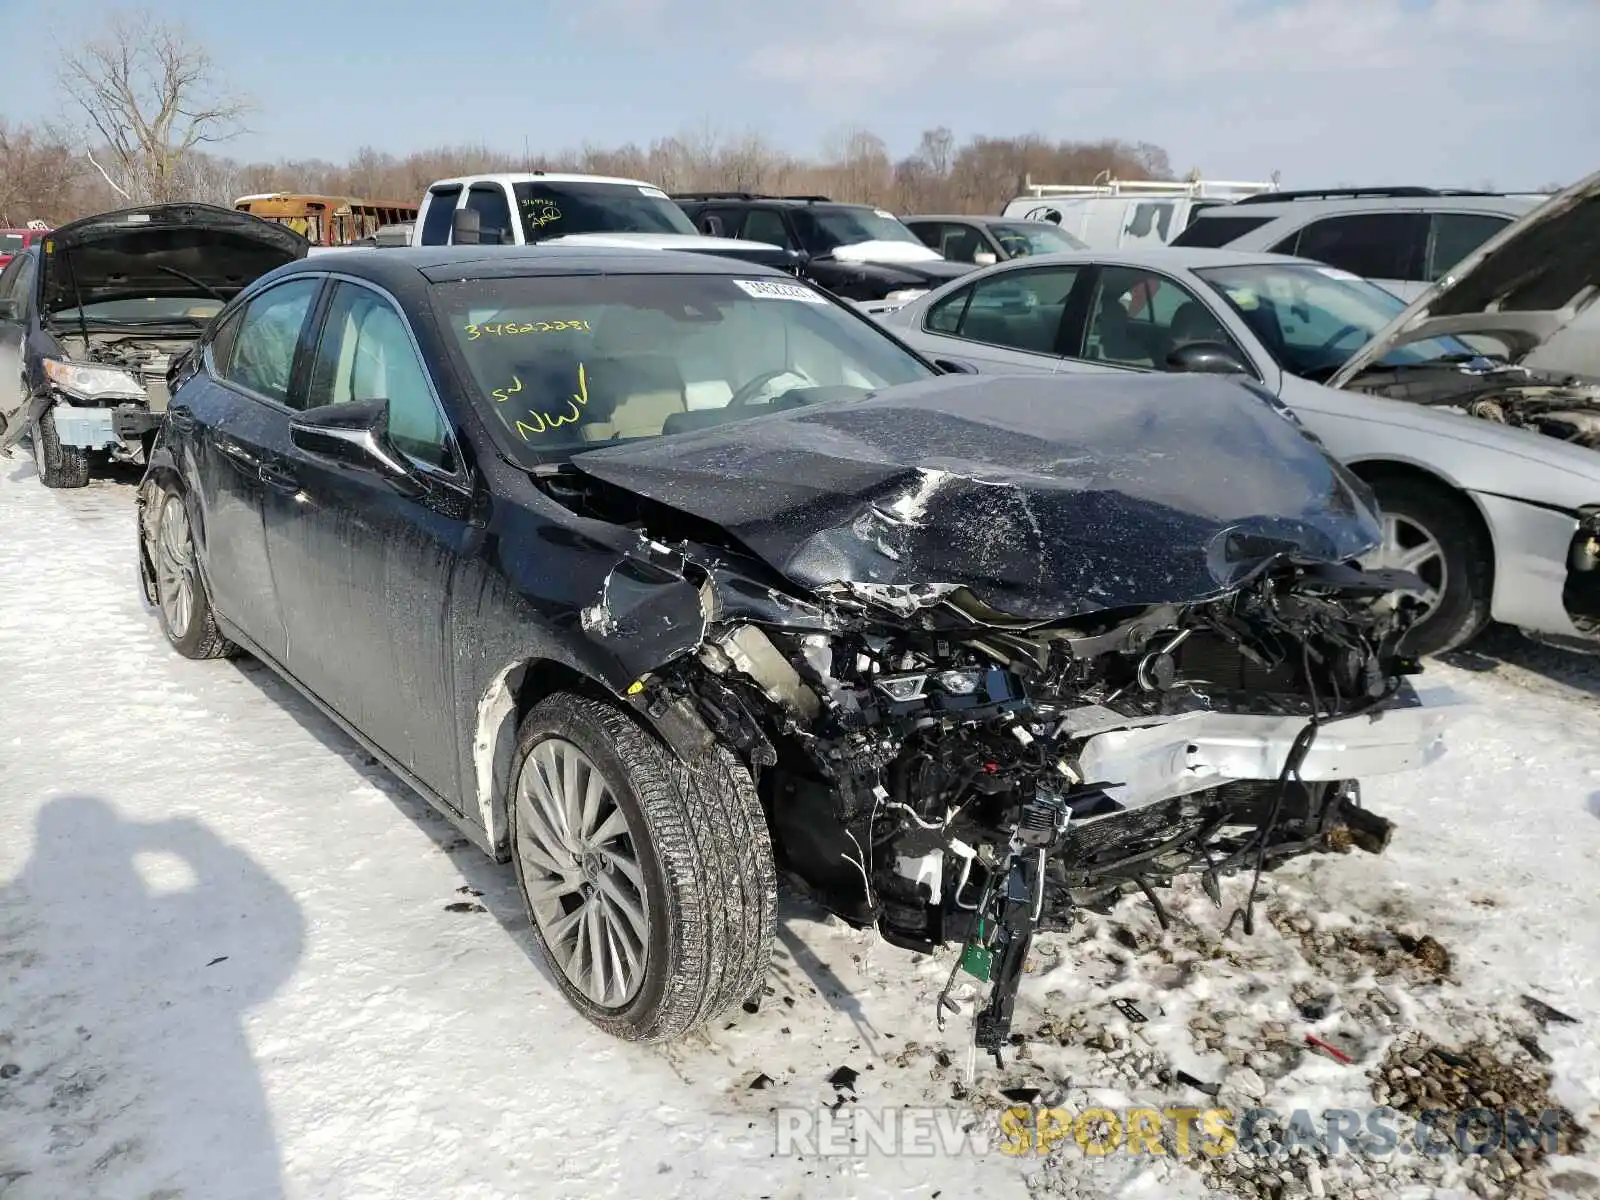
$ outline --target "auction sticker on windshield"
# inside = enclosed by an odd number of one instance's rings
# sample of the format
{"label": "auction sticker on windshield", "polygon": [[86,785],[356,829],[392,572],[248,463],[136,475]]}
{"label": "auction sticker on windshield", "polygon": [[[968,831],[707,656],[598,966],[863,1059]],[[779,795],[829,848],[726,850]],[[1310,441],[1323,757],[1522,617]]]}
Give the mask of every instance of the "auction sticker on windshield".
{"label": "auction sticker on windshield", "polygon": [[826,299],[822,295],[810,288],[803,285],[776,281],[743,280],[735,279],[734,284],[749,295],[759,298],[771,298],[793,300],[810,303],[827,304]]}

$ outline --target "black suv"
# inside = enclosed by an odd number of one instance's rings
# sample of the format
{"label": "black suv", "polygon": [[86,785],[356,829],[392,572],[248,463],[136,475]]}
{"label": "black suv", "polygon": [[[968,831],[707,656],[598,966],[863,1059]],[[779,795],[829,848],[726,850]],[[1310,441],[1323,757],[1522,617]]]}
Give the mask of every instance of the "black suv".
{"label": "black suv", "polygon": [[676,193],[671,196],[704,234],[774,244],[800,255],[802,276],[842,298],[854,301],[905,300],[975,269],[973,264],[950,262],[927,248],[919,238],[890,212],[867,205],[840,203],[823,196],[772,196],[743,192]]}

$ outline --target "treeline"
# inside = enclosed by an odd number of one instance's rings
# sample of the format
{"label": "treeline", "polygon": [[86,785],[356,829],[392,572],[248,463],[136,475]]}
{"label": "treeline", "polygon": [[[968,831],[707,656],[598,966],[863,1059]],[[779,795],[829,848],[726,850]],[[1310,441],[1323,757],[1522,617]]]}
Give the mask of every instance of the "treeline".
{"label": "treeline", "polygon": [[288,190],[414,203],[432,180],[472,172],[542,170],[625,176],[648,180],[668,190],[735,190],[789,194],[824,194],[840,200],[875,203],[900,212],[993,212],[1022,189],[1024,178],[1051,183],[1091,183],[1098,177],[1171,178],[1168,154],[1156,145],[1118,141],[1052,141],[1042,136],[978,137],[959,143],[946,127],[925,131],[915,152],[897,160],[880,137],[861,129],[834,136],[818,157],[806,158],[784,153],[756,134],[729,136],[706,131],[611,149],[589,146],[552,154],[522,155],[475,145],[447,146],[400,155],[365,147],[343,164],[316,159],[244,162],[193,148],[172,165],[166,196],[123,196],[90,144],[45,125],[17,125],[0,118],[0,228],[38,219],[54,224],[148,199],[186,199],[228,205],[240,195]]}

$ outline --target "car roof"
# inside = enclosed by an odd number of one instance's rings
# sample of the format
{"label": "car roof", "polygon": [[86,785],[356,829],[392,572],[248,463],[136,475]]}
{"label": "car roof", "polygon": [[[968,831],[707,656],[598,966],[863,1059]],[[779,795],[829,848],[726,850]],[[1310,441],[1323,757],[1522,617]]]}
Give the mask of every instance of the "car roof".
{"label": "car roof", "polygon": [[742,260],[692,252],[605,247],[535,246],[453,246],[374,248],[364,247],[345,250],[337,255],[318,255],[280,269],[283,275],[307,272],[337,272],[392,287],[415,282],[418,273],[431,282],[595,274],[681,274],[772,277],[793,282],[793,277],[777,269]]}
{"label": "car roof", "polygon": [[520,183],[584,183],[646,187],[660,191],[658,186],[645,180],[582,174],[517,172],[474,174],[436,180],[427,186],[430,191],[442,187],[489,183],[508,185]]}
{"label": "car roof", "polygon": [[1501,213],[1521,213],[1539,206],[1546,197],[1529,194],[1482,194],[1441,193],[1432,195],[1365,196],[1343,197],[1306,197],[1295,199],[1252,198],[1248,204],[1225,203],[1202,208],[1194,220],[1210,220],[1228,216],[1243,216],[1273,219],[1297,215],[1315,217],[1329,214],[1437,211]]}
{"label": "car roof", "polygon": [[[981,274],[987,275],[1051,265],[1104,264],[1143,267],[1158,271],[1197,270],[1220,267],[1272,264],[1293,264],[1307,266],[1325,266],[1309,259],[1260,251],[1160,246],[1147,248],[1089,249],[1034,255],[1012,260],[984,269]],[[970,282],[974,275],[960,277]]]}
{"label": "car roof", "polygon": [[889,211],[875,204],[827,199],[810,199],[796,196],[732,195],[714,195],[687,193],[675,197],[675,202],[682,204],[727,207],[762,205],[773,205],[812,209],[832,209],[847,208]]}
{"label": "car roof", "polygon": [[1049,225],[1058,228],[1053,222],[1034,220],[991,214],[918,214],[899,218],[904,224],[913,221],[938,221],[954,223],[988,224],[1004,224],[1008,225],[1025,224]]}

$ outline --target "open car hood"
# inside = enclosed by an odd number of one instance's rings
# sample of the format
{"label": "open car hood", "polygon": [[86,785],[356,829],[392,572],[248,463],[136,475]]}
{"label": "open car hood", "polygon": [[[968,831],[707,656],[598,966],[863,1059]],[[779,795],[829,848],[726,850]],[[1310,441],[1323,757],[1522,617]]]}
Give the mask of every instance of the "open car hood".
{"label": "open car hood", "polygon": [[98,302],[168,296],[208,296],[207,288],[226,300],[266,272],[306,256],[311,244],[292,229],[245,213],[205,204],[182,203],[147,206],[100,214],[59,227],[43,240],[42,295],[46,313]]}
{"label": "open car hood", "polygon": [[1547,200],[1489,239],[1368,341],[1327,382],[1327,387],[1342,387],[1400,345],[1443,335],[1487,335],[1507,344],[1512,362],[1520,362],[1570,323],[1600,295],[1600,171]]}
{"label": "open car hood", "polygon": [[1379,531],[1366,487],[1305,435],[1295,420],[1244,385],[1215,376],[946,376],[880,391],[864,399],[823,403],[574,456],[573,467],[607,484],[714,525],[803,590],[845,592],[907,613],[961,589],[998,616],[1043,622],[1123,606],[1201,601],[1227,594],[1280,556],[1328,562],[1348,561],[1378,543]]}

